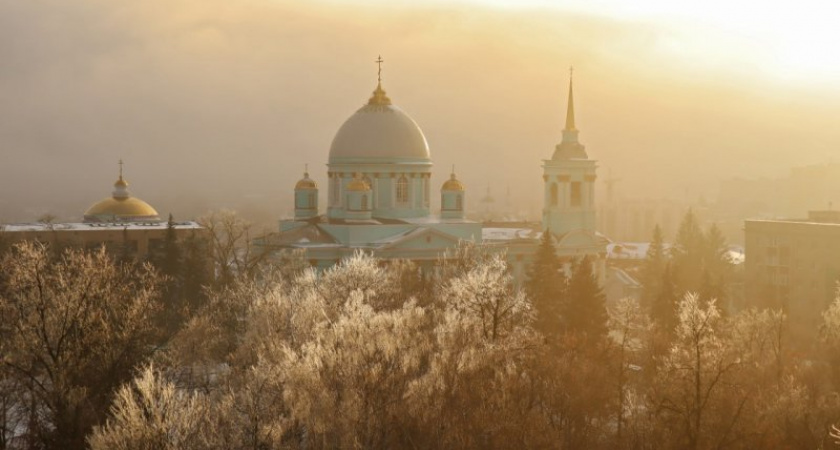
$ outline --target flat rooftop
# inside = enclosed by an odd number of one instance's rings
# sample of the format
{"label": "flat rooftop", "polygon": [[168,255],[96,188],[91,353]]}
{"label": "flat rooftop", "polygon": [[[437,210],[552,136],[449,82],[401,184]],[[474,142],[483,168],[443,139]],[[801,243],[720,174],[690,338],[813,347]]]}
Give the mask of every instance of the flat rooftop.
{"label": "flat rooftop", "polygon": [[[0,224],[0,232],[34,232],[57,231],[85,231],[108,230],[163,230],[167,228],[168,224],[165,220],[161,222],[114,222],[92,223],[52,223],[50,224],[37,222],[31,223],[22,223]],[[179,222],[174,222],[174,228],[179,230],[190,229],[204,229],[201,225],[194,221],[183,221]]]}

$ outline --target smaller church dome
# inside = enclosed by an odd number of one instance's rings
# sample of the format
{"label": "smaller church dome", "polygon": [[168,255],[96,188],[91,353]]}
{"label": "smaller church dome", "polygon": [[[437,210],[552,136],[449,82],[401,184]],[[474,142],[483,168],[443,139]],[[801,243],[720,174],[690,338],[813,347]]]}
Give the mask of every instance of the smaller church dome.
{"label": "smaller church dome", "polygon": [[355,178],[348,183],[347,188],[346,186],[347,191],[366,191],[370,190],[369,184],[363,179],[358,177],[358,173]]}
{"label": "smaller church dome", "polygon": [[309,173],[305,171],[304,177],[297,182],[295,186],[295,190],[310,189],[317,189],[317,183],[309,177]]}
{"label": "smaller church dome", "polygon": [[457,179],[454,170],[449,180],[446,181],[442,186],[441,190],[448,191],[464,191],[465,189],[464,185]]}
{"label": "smaller church dome", "polygon": [[128,182],[123,179],[122,172],[122,161],[120,161],[120,174],[118,179],[114,185],[115,188],[111,197],[102,200],[94,204],[84,213],[84,222],[115,222],[138,221],[161,221],[158,212],[150,205],[144,201],[135,197],[131,197],[128,191]]}
{"label": "smaller church dome", "polygon": [[111,197],[102,200],[91,206],[84,214],[86,219],[96,217],[100,218],[100,221],[152,220],[159,220],[159,214],[153,207],[144,201],[134,197],[120,198]]}
{"label": "smaller church dome", "polygon": [[450,179],[446,181],[443,185],[441,189],[451,191],[464,191],[465,189],[464,185],[460,181],[456,179],[454,173]]}

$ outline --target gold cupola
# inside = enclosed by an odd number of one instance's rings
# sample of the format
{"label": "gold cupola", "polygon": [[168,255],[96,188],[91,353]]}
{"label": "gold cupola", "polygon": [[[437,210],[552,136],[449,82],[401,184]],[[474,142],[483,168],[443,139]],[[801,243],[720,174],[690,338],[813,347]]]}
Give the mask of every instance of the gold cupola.
{"label": "gold cupola", "polygon": [[156,222],[161,220],[157,211],[150,205],[141,199],[131,196],[128,190],[128,183],[123,177],[122,169],[123,163],[121,159],[119,163],[120,167],[118,180],[114,184],[114,190],[111,197],[106,198],[92,205],[84,214],[84,222],[147,222],[152,221]]}
{"label": "gold cupola", "polygon": [[295,190],[300,190],[309,189],[307,190],[317,189],[318,187],[316,182],[310,178],[307,167],[304,173],[303,178],[298,181],[295,186]]}
{"label": "gold cupola", "polygon": [[347,185],[346,190],[349,191],[361,192],[362,191],[367,191],[371,189],[368,183],[362,178],[361,178],[359,173],[356,173],[351,181]]}
{"label": "gold cupola", "polygon": [[450,191],[464,191],[465,189],[464,185],[457,179],[454,170],[454,167],[449,179],[442,184],[441,190]]}

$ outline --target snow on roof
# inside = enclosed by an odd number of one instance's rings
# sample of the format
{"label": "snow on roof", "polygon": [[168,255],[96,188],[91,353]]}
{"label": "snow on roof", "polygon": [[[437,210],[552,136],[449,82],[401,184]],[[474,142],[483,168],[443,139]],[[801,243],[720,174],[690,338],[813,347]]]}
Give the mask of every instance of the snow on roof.
{"label": "snow on roof", "polygon": [[628,274],[622,269],[614,268],[612,273],[613,273],[616,279],[626,286],[637,287],[641,287],[641,285],[635,278]]}
{"label": "snow on roof", "polygon": [[498,228],[493,227],[489,228],[482,228],[482,239],[486,241],[497,241],[523,239],[537,239],[540,233],[536,232],[532,229],[528,228]]}
{"label": "snow on roof", "polygon": [[734,245],[729,247],[728,252],[729,258],[732,263],[736,265],[744,264],[745,260],[745,252],[743,247]]}
{"label": "snow on roof", "polygon": [[635,243],[631,242],[623,243],[612,242],[607,245],[607,258],[610,259],[635,260],[640,260],[645,259],[650,245],[648,242]]}
{"label": "snow on roof", "polygon": [[[650,246],[650,242],[624,242],[620,243],[611,243],[607,245],[607,255],[608,259],[619,260],[642,260],[646,258]],[[736,265],[743,264],[745,260],[745,253],[743,247],[735,245],[730,245],[727,250],[730,261]],[[665,251],[670,250],[670,244],[664,244]]]}
{"label": "snow on roof", "polygon": [[[159,230],[166,229],[168,225],[164,220],[163,222],[127,222],[105,223],[55,223],[51,224],[41,223],[28,223],[0,224],[0,230],[7,232],[33,232],[56,231],[80,231],[103,230]],[[203,229],[201,225],[193,221],[186,221],[184,222],[174,222],[174,229]]]}

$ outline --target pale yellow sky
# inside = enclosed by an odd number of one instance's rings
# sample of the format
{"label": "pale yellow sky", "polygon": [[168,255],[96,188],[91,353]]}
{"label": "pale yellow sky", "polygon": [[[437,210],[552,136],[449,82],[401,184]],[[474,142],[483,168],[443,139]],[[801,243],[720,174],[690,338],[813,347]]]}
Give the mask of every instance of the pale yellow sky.
{"label": "pale yellow sky", "polygon": [[470,0],[443,2],[239,0],[93,0],[0,1],[0,148],[6,160],[0,166],[0,220],[24,220],[35,214],[24,206],[38,205],[62,216],[78,213],[110,192],[118,158],[124,158],[132,191],[167,212],[183,216],[222,206],[261,208],[274,218],[290,212],[292,188],[305,163],[323,185],[329,144],[343,121],[365,102],[375,84],[375,56],[385,57],[384,82],[391,98],[417,121],[428,138],[436,167],[433,182],[442,183],[454,163],[476,202],[489,186],[498,197],[510,187],[512,200],[537,213],[542,199],[540,163],[559,141],[565,108],[568,67],[574,64],[578,126],[590,156],[600,161],[602,180],[612,173],[627,196],[713,198],[719,180],[735,176],[753,177],[783,174],[790,166],[832,161],[840,148],[840,79],[834,42],[840,42],[829,20],[840,15],[816,3],[777,6],[709,1],[687,10],[662,3],[595,1],[489,3]]}
{"label": "pale yellow sky", "polygon": [[[835,50],[835,43],[840,42],[840,29],[837,25],[837,19],[840,15],[840,2],[813,0],[778,2],[731,0],[709,0],[700,2],[663,0],[456,0],[456,2],[479,8],[507,9],[523,12],[546,10],[588,15],[630,24],[640,27],[654,27],[660,34],[648,50],[649,56],[667,58],[672,65],[683,65],[686,70],[711,69],[737,76],[744,74],[737,66],[746,65],[756,67],[769,81],[819,83],[825,88],[838,88],[835,82],[840,76],[840,57]],[[417,4],[417,1],[373,0],[334,0],[335,3],[376,5]],[[452,4],[453,0],[443,1],[428,0],[420,3],[428,5]]]}

